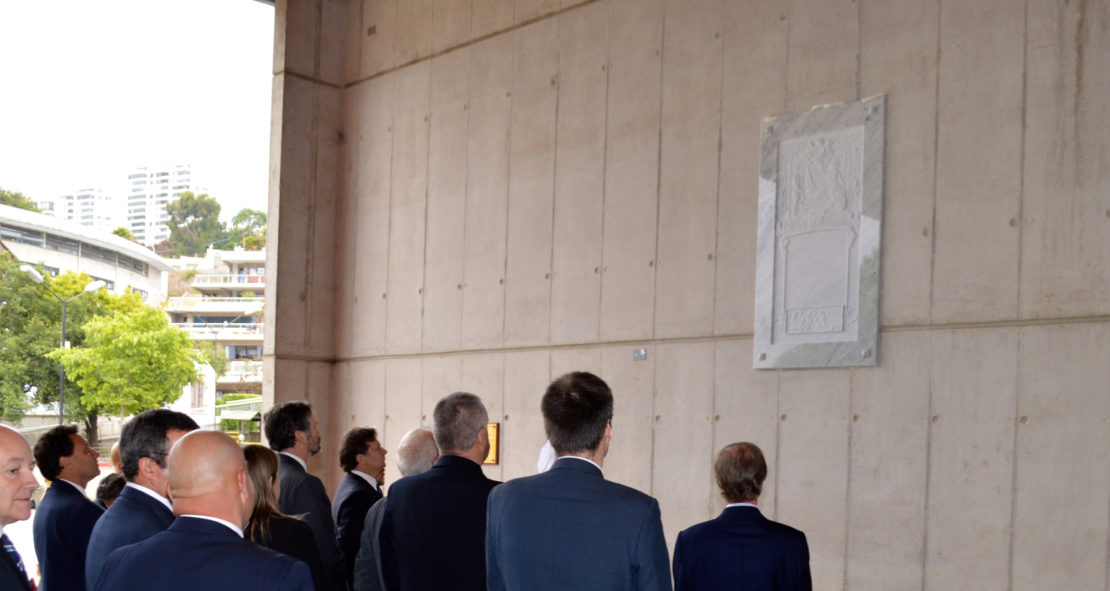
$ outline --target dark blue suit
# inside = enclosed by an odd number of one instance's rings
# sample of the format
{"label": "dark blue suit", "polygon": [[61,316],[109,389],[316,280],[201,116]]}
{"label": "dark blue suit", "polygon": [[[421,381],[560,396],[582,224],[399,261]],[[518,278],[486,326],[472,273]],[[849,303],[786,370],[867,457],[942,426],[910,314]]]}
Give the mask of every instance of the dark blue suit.
{"label": "dark blue suit", "polygon": [[808,591],[812,589],[807,542],[803,533],[791,527],[766,519],[756,507],[738,506],[726,508],[718,518],[692,526],[679,534],[674,552],[674,577],[677,591],[715,590],[724,589],[740,591]]}
{"label": "dark blue suit", "polygon": [[85,584],[85,564],[87,548],[92,531],[98,519],[103,515],[104,511],[70,483],[56,479],[52,481],[36,511],[33,526],[34,544],[42,575],[39,591],[60,591],[81,590]]}
{"label": "dark blue suit", "polygon": [[89,542],[85,565],[85,589],[92,590],[102,568],[111,552],[120,547],[142,541],[168,528],[175,518],[170,509],[145,493],[131,486],[125,486],[121,494],[109,509],[101,516],[93,530]]}
{"label": "dark blue suit", "polygon": [[310,474],[294,459],[284,454],[279,454],[279,471],[280,489],[279,508],[282,513],[293,516],[302,516],[312,529],[317,547],[331,586],[331,590],[323,589],[316,591],[346,591],[346,579],[344,573],[344,558],[338,544],[335,524],[331,516],[331,505],[324,487],[320,479]]}
{"label": "dark blue suit", "polygon": [[167,530],[139,543],[117,550],[110,555],[94,589],[106,591],[145,591],[151,589],[163,591],[312,591],[313,585],[308,565],[287,556],[262,547],[242,538],[224,524],[194,517],[181,516]]}
{"label": "dark blue suit", "polygon": [[348,472],[337,490],[332,506],[332,516],[336,525],[339,545],[345,557],[346,581],[352,582],[355,559],[359,549],[364,520],[371,506],[382,497],[381,492],[359,475]]}
{"label": "dark blue suit", "polygon": [[366,514],[360,546],[357,553],[354,567],[353,586],[353,591],[385,591],[385,586],[381,571],[381,558],[380,535],[385,504],[385,500],[378,500]]}
{"label": "dark blue suit", "polygon": [[24,573],[20,572],[16,563],[12,560],[4,549],[0,547],[0,589],[7,591],[31,591],[30,583]]}
{"label": "dark blue suit", "polygon": [[486,591],[484,550],[486,503],[491,489],[499,483],[485,477],[479,464],[464,457],[445,455],[428,471],[401,479],[392,485],[385,503],[380,540],[383,577],[388,589],[406,591],[449,590],[456,591]]}
{"label": "dark blue suit", "polygon": [[592,591],[627,590],[669,591],[671,587],[668,557],[658,504],[655,499],[632,488],[605,480],[600,470],[591,463],[576,458],[559,458],[549,471],[534,476],[512,480],[494,489],[489,498],[486,557],[489,590],[552,591],[587,589]]}

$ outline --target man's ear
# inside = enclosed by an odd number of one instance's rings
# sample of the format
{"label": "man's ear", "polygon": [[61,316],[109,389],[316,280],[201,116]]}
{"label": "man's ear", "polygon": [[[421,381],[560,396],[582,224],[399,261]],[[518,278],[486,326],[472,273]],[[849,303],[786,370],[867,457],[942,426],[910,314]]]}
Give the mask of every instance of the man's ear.
{"label": "man's ear", "polygon": [[143,476],[148,479],[152,479],[154,474],[154,469],[158,467],[156,462],[152,459],[147,457],[141,457],[138,461],[138,474]]}
{"label": "man's ear", "polygon": [[294,432],[295,439],[295,443],[302,443],[307,445],[308,441],[308,432],[299,430]]}

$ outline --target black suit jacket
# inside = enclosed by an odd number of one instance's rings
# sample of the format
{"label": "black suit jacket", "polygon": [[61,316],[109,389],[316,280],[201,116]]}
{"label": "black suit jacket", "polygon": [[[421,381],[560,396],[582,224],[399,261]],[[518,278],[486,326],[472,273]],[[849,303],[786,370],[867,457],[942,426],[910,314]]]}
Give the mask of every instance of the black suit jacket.
{"label": "black suit jacket", "polygon": [[756,507],[740,506],[726,508],[718,518],[692,526],[678,534],[673,560],[676,591],[694,591],[702,589],[734,589],[739,591],[808,591],[812,589],[807,542],[803,533],[791,527],[766,519]]}
{"label": "black suit jacket", "polygon": [[403,478],[391,486],[384,510],[381,534],[382,569],[387,588],[391,590],[416,591],[447,589],[454,591],[486,591],[484,547],[486,503],[490,491],[499,482],[486,478],[479,464],[465,458],[449,455],[441,457],[431,469],[423,473]]}
{"label": "black suit jacket", "polygon": [[382,578],[381,565],[380,535],[385,504],[384,498],[375,503],[366,514],[360,546],[355,560],[353,586],[353,591],[385,591],[385,584]]}
{"label": "black suit jacket", "polygon": [[355,557],[359,549],[365,517],[371,506],[382,497],[381,492],[359,475],[347,473],[337,490],[332,506],[332,516],[336,524],[339,546],[345,557],[345,574],[348,584],[352,583]]}
{"label": "black suit jacket", "polygon": [[31,587],[27,578],[21,573],[13,560],[8,556],[7,552],[0,548],[0,589],[15,591],[31,591]]}
{"label": "black suit jacket", "polygon": [[36,511],[33,527],[34,545],[42,576],[39,591],[58,591],[81,590],[85,584],[85,563],[88,544],[93,528],[104,511],[68,482],[56,480],[51,483]]}
{"label": "black suit jacket", "polygon": [[327,574],[315,543],[311,527],[301,519],[285,516],[273,516],[268,523],[268,535],[263,539],[252,540],[260,545],[304,562],[309,566],[315,589],[327,590],[329,582]]}
{"label": "black suit jacket", "polygon": [[284,454],[279,454],[279,469],[280,489],[279,508],[282,513],[294,516],[301,516],[310,526],[330,583],[328,588],[319,591],[344,591],[346,587],[346,579],[344,575],[344,558],[338,544],[336,528],[331,516],[330,502],[322,482],[316,477],[310,474],[294,459]]}
{"label": "black suit jacket", "polygon": [[489,591],[555,591],[586,589],[593,591],[670,591],[671,583],[668,555],[657,501],[644,493],[623,485],[605,480],[599,468],[581,459],[559,458],[548,472],[529,477],[514,479],[496,488],[490,495],[486,548]]}
{"label": "black suit jacket", "polygon": [[224,524],[194,517],[181,516],[168,529],[140,543],[116,550],[109,557],[94,589],[101,591],[145,591],[151,589],[162,591],[310,591],[314,588],[308,566],[285,555],[261,547],[242,538]]}
{"label": "black suit jacket", "polygon": [[145,540],[166,529],[173,523],[174,517],[172,511],[157,500],[132,486],[126,486],[114,504],[103,514],[94,527],[89,542],[85,562],[85,590],[92,590],[103,566],[111,552],[120,547]]}

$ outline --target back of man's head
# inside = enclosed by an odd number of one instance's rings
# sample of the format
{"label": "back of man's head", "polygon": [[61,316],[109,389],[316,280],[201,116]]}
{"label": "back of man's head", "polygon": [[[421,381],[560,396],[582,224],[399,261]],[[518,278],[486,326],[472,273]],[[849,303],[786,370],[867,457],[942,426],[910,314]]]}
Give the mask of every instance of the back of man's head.
{"label": "back of man's head", "polygon": [[197,430],[181,438],[171,449],[168,459],[170,468],[169,489],[176,515],[202,515],[224,519],[243,526],[249,517],[254,503],[253,489],[249,483],[245,458],[238,444],[227,434],[217,431]]}
{"label": "back of man's head", "polygon": [[119,442],[122,468],[124,477],[130,482],[134,482],[139,470],[139,460],[144,457],[149,458],[162,467],[166,467],[166,457],[169,451],[167,444],[167,436],[170,431],[192,431],[199,428],[196,422],[186,414],[166,409],[153,409],[138,414],[122,428]]}
{"label": "back of man's head", "polygon": [[371,427],[353,427],[344,434],[339,457],[340,465],[344,472],[349,472],[357,468],[359,463],[357,456],[367,453],[371,442],[377,441],[377,431]]}
{"label": "back of man's head", "polygon": [[755,502],[762,492],[762,485],[768,473],[766,462],[759,447],[749,442],[738,442],[726,446],[719,453],[714,465],[714,470],[717,483],[726,501],[730,503]]}
{"label": "back of man's head", "polygon": [[125,480],[123,476],[117,473],[113,472],[103,477],[98,485],[95,498],[109,506],[122,492],[125,485]]}
{"label": "back of man's head", "polygon": [[613,414],[613,396],[607,384],[596,375],[586,372],[572,372],[561,376],[550,384],[543,397],[541,407],[548,438],[558,456],[597,451]]}
{"label": "back of man's head", "polygon": [[422,473],[428,470],[433,466],[439,455],[439,451],[436,445],[433,433],[429,430],[424,428],[418,428],[410,431],[403,436],[399,444],[397,452],[397,464],[402,476],[410,476]]}
{"label": "back of man's head", "polygon": [[33,451],[36,462],[44,478],[51,482],[57,478],[63,469],[60,462],[61,458],[73,455],[74,451],[74,443],[69,435],[76,435],[78,431],[76,426],[70,425],[58,425],[43,433],[35,444]]}
{"label": "back of man's head", "polygon": [[263,415],[263,428],[270,448],[276,451],[282,451],[294,447],[296,440],[296,431],[310,432],[312,428],[311,418],[312,408],[308,403],[301,401],[290,401],[276,404]]}
{"label": "back of man's head", "polygon": [[440,400],[435,407],[433,413],[434,425],[433,429],[435,442],[443,455],[459,455],[474,447],[480,430],[484,430],[488,422],[488,414],[480,398],[476,395],[464,392],[455,392]]}

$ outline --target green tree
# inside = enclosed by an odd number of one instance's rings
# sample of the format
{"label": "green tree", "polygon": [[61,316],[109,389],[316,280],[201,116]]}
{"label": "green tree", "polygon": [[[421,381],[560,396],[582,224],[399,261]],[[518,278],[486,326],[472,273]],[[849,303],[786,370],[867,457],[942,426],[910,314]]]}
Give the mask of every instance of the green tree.
{"label": "green tree", "polygon": [[215,341],[204,340],[195,342],[194,346],[196,353],[197,362],[208,364],[213,370],[218,378],[225,375],[229,366],[229,361],[226,354],[225,348],[217,345]]}
{"label": "green tree", "polygon": [[0,204],[16,207],[36,212],[42,212],[31,199],[18,192],[12,192],[0,188]]}
{"label": "green tree", "polygon": [[127,228],[121,226],[112,231],[112,234],[122,237],[126,239],[134,241],[134,236],[132,232]]}
{"label": "green tree", "polygon": [[228,230],[228,241],[247,250],[259,250],[265,245],[266,225],[266,214],[261,211],[247,208],[243,209],[232,218],[231,225]]}
{"label": "green tree", "polygon": [[169,239],[156,247],[155,251],[164,256],[201,256],[206,252],[208,245],[224,240],[226,233],[224,224],[218,220],[221,207],[217,201],[206,194],[196,195],[189,191],[185,191],[175,200],[167,203],[166,209],[169,219],[165,222],[171,231]]}

